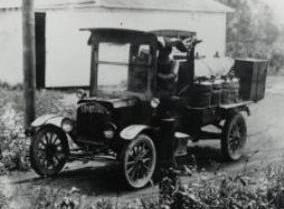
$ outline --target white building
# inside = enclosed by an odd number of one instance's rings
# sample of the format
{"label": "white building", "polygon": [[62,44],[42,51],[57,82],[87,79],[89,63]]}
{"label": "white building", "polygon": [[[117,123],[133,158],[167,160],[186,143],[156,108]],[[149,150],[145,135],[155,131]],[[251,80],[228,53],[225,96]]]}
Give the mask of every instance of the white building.
{"label": "white building", "polygon": [[[36,2],[37,19],[39,25],[40,43],[46,46],[41,48],[43,56],[41,58],[37,57],[37,62],[45,63],[46,73],[46,86],[65,86],[88,85],[89,81],[90,63],[90,49],[87,45],[87,40],[90,33],[78,31],[80,28],[93,27],[107,27],[126,28],[143,30],[166,29],[171,29],[186,30],[196,32],[198,37],[204,41],[197,49],[200,55],[213,56],[217,51],[222,57],[226,50],[226,14],[233,10],[213,0],[101,0],[35,0]],[[22,0],[0,0],[0,80],[6,80],[11,83],[22,82],[22,33],[21,4]]]}

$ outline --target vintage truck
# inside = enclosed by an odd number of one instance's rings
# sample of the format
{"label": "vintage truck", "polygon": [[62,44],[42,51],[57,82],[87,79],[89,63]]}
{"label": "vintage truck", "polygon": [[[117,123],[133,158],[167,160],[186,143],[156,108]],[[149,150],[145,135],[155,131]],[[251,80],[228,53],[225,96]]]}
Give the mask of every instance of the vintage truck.
{"label": "vintage truck", "polygon": [[[165,30],[148,32],[132,30],[107,28],[91,28],[86,30],[91,33],[88,43],[91,47],[91,78],[88,93],[81,94],[78,103],[76,120],[54,115],[45,115],[38,118],[31,124],[31,130],[32,140],[30,150],[31,164],[36,173],[42,176],[53,176],[59,173],[72,154],[68,144],[71,139],[82,151],[94,156],[103,154],[109,158],[120,163],[125,182],[132,188],[141,188],[148,184],[152,177],[156,167],[165,152],[161,149],[164,133],[163,124],[170,121],[168,117],[165,123],[158,113],[161,104],[159,99],[157,76],[158,71],[159,37],[163,37],[169,39],[174,38],[181,41],[192,38],[193,34],[187,31]],[[179,141],[179,137],[188,140],[217,139],[221,141],[221,149],[225,159],[238,160],[242,155],[247,139],[247,127],[242,112],[249,113],[249,104],[261,100],[264,96],[267,65],[265,61],[249,60],[237,60],[235,65],[233,78],[226,77],[220,82],[210,79],[205,81],[194,77],[194,53],[187,51],[184,56],[176,56],[180,61],[180,71],[184,71],[177,81],[177,91],[173,96],[175,101],[179,101],[177,117],[173,119],[178,121],[179,126],[177,132],[172,140]],[[202,131],[202,127],[213,124],[219,131],[210,133]]]}

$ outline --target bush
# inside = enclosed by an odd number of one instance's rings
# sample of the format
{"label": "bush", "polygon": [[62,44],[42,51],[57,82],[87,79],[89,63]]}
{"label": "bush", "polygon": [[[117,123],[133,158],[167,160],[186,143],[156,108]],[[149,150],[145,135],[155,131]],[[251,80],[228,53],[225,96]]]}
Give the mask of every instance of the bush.
{"label": "bush", "polygon": [[20,83],[12,85],[9,83],[5,81],[1,81],[0,79],[0,89],[9,90],[23,90],[23,85]]}
{"label": "bush", "polygon": [[[165,199],[164,195],[160,196],[163,208],[175,209],[184,208],[195,208],[206,209],[210,208],[231,209],[279,209],[284,208],[284,167],[274,166],[270,166],[261,172],[258,172],[260,176],[251,176],[246,173],[242,173],[235,176],[230,176],[225,173],[221,173],[214,175],[204,172],[196,173],[191,182],[187,185],[175,184],[172,180],[173,184],[170,186],[172,191],[169,195],[168,190],[165,191],[168,195]],[[169,183],[166,181],[162,181],[162,183]],[[161,189],[169,187],[165,187],[160,187]],[[164,193],[164,190],[159,192]]]}
{"label": "bush", "polygon": [[[192,208],[197,209],[281,209],[284,205],[284,192],[283,188],[284,182],[284,167],[271,165],[260,172],[253,171],[251,174],[247,172],[243,172],[233,176],[225,173],[220,173],[214,174],[203,171],[200,172],[192,171],[189,183],[181,183],[176,171],[171,169],[164,173],[164,176],[159,186],[160,190],[159,193],[152,194],[150,198],[145,198],[120,202],[116,198],[112,199],[92,199],[88,198],[84,195],[75,187],[68,190],[58,189],[54,189],[47,187],[39,187],[32,191],[33,195],[30,204],[32,209],[188,209]],[[0,209],[2,204],[6,205],[10,202],[0,193]]]}
{"label": "bush", "polygon": [[284,50],[273,50],[271,55],[270,68],[270,72],[273,74],[278,74],[284,66]]}
{"label": "bush", "polygon": [[[24,110],[23,91],[18,89],[14,90],[11,86],[7,86],[3,89],[0,88],[0,158],[0,162],[2,166],[0,164],[0,174],[6,171],[17,170],[25,171],[30,168],[29,157],[29,151],[30,139],[25,137],[23,124],[24,122]],[[48,91],[44,90],[36,93],[36,113],[37,117],[44,114],[57,114],[69,117],[75,117],[75,108],[74,104],[65,104],[62,100],[65,94],[61,92],[52,91]],[[2,85],[6,86],[2,83]],[[1,81],[0,84],[1,87]]]}
{"label": "bush", "polygon": [[27,140],[24,134],[23,123],[23,118],[21,113],[17,113],[13,107],[12,103],[7,103],[6,105],[2,106],[1,110],[0,125],[1,131],[0,135],[1,145],[1,160],[4,166],[8,170],[28,170],[30,166],[29,167],[28,154],[29,140]]}
{"label": "bush", "polygon": [[8,202],[6,197],[2,192],[1,190],[0,193],[0,209],[8,209]]}
{"label": "bush", "polygon": [[159,208],[157,201],[149,200],[138,200],[132,201],[128,203],[122,204],[118,204],[117,200],[100,198],[95,200],[88,201],[84,195],[80,194],[80,190],[74,187],[69,190],[53,189],[45,188],[40,186],[34,193],[38,195],[31,201],[32,209],[155,209]]}

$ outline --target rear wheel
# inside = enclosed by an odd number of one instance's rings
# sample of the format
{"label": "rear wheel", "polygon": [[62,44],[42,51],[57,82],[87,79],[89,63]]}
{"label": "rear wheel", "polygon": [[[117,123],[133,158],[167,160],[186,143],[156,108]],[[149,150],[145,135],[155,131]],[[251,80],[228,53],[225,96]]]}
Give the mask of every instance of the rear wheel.
{"label": "rear wheel", "polygon": [[153,142],[149,136],[142,134],[140,134],[132,141],[125,147],[122,160],[123,160],[123,173],[126,183],[132,188],[137,189],[141,188],[145,186],[150,182],[154,172],[156,165],[156,150]]}
{"label": "rear wheel", "polygon": [[239,113],[235,113],[230,115],[226,121],[223,131],[222,135],[221,146],[222,152],[225,158],[232,161],[235,161],[240,159],[243,153],[247,140],[247,128],[245,120],[243,116]]}
{"label": "rear wheel", "polygon": [[33,138],[30,149],[31,165],[35,172],[40,175],[46,177],[55,175],[59,173],[65,164],[69,154],[69,150],[67,138],[65,134],[59,129],[51,126],[48,126],[41,129],[37,132]]}

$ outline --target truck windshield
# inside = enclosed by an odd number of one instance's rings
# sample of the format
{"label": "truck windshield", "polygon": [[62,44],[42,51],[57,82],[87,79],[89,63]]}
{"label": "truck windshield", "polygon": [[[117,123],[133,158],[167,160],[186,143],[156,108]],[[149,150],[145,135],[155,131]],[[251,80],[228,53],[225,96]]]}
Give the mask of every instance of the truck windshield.
{"label": "truck windshield", "polygon": [[124,44],[116,43],[103,42],[99,44],[97,66],[98,71],[97,86],[98,93],[107,94],[115,94],[127,91],[141,93],[145,92],[147,87],[147,81],[148,69],[151,64],[151,59],[150,46],[142,44],[143,45],[132,45],[129,43]]}

